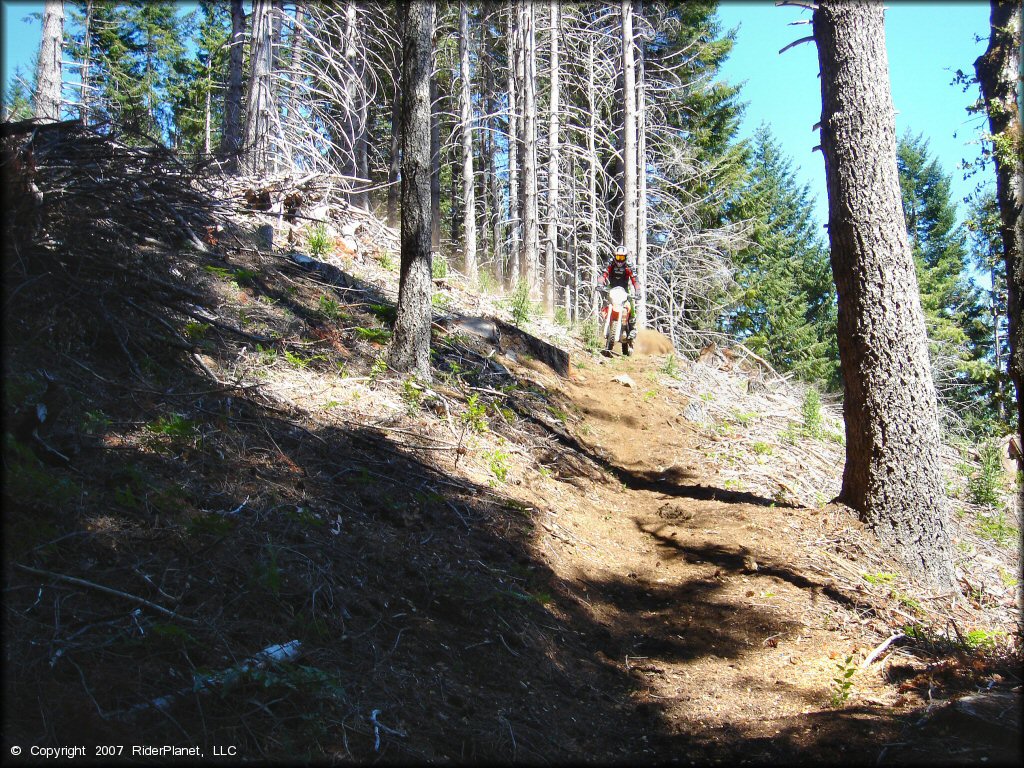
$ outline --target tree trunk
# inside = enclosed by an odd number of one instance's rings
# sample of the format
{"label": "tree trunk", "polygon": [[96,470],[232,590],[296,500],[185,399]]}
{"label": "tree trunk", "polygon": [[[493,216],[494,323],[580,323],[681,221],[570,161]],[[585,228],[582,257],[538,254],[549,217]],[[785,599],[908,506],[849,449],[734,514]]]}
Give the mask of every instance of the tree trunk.
{"label": "tree trunk", "polygon": [[398,306],[393,339],[389,354],[389,364],[397,370],[414,374],[424,381],[431,380],[430,353],[431,311],[431,156],[430,128],[432,113],[430,93],[432,41],[434,22],[434,3],[430,0],[416,0],[398,5],[402,20],[402,125],[402,170],[401,262]]}
{"label": "tree trunk", "polygon": [[556,267],[559,213],[559,90],[560,83],[559,70],[559,47],[560,25],[559,0],[550,0],[550,78],[549,127],[548,144],[549,148],[548,165],[547,223],[545,243],[544,309],[549,315],[553,312],[556,286]]}
{"label": "tree trunk", "polygon": [[897,168],[894,112],[890,94],[882,6],[870,1],[820,0],[812,20],[821,73],[822,109],[821,136],[828,192],[831,259],[838,297],[838,332],[841,366],[845,387],[846,461],[840,500],[858,511],[884,545],[905,561],[909,572],[942,591],[955,588],[940,456],[940,437],[935,389],[931,378],[923,313],[903,214]]}
{"label": "tree trunk", "polygon": [[[647,226],[648,211],[647,198],[647,172],[646,77],[645,67],[646,51],[646,42],[642,40],[638,48],[637,75],[637,95],[636,99],[638,143],[637,150],[638,163],[637,196],[637,251],[636,255],[637,275],[639,286],[636,304],[637,308],[637,328],[645,328],[648,320],[647,313],[648,259]],[[642,18],[643,10],[643,0],[638,0],[638,12]]]}
{"label": "tree trunk", "polygon": [[[1020,60],[1022,12],[1020,0],[991,0],[990,39],[985,53],[975,61],[975,69],[988,115],[996,174],[996,195],[1000,216],[1000,232],[1006,269],[1009,349],[1008,372],[1015,389],[1017,404],[1017,431],[1024,446],[1024,324],[1021,317],[1021,301],[1024,290],[1024,188],[1024,148],[1018,92]],[[1019,469],[1024,469],[1024,462],[1018,462]]]}
{"label": "tree trunk", "polygon": [[522,182],[524,190],[522,255],[520,261],[522,272],[519,278],[527,283],[530,300],[539,301],[539,240],[537,162],[537,118],[535,8],[532,3],[527,3],[524,14],[523,41],[524,83],[523,124],[523,137],[524,157]]}
{"label": "tree trunk", "polygon": [[297,134],[298,120],[296,114],[296,94],[302,70],[304,22],[305,9],[302,1],[297,1],[295,5],[294,20],[290,48],[289,74],[282,91],[280,112],[285,126],[282,150],[287,165],[290,170],[295,167],[293,152],[292,140]]}
{"label": "tree trunk", "polygon": [[87,0],[85,7],[83,38],[83,59],[81,65],[81,95],[80,120],[83,125],[87,125],[89,120],[91,98],[90,94],[91,82],[92,21],[94,12],[94,0]]}
{"label": "tree trunk", "polygon": [[232,27],[230,41],[229,74],[224,108],[222,142],[221,148],[226,157],[226,165],[229,171],[236,171],[242,144],[242,107],[245,22],[246,17],[242,0],[231,0],[231,11]]}
{"label": "tree trunk", "polygon": [[271,143],[274,127],[274,106],[271,84],[273,74],[272,65],[272,45],[271,0],[254,0],[252,31],[250,46],[250,63],[251,71],[246,102],[245,139],[242,164],[246,172],[254,174],[265,174],[271,168]]}
{"label": "tree trunk", "polygon": [[[596,285],[599,275],[598,247],[599,247],[597,182],[599,161],[596,148],[597,114],[596,91],[594,77],[595,49],[594,37],[590,36],[588,44],[587,93],[588,116],[587,136],[589,223],[588,253],[589,257],[589,270],[588,279],[590,286]],[[596,291],[592,291],[590,299],[591,303],[591,311],[595,317],[599,310],[599,298]]]}
{"label": "tree trunk", "polygon": [[34,98],[34,118],[44,121],[60,121],[60,115],[62,84],[62,63],[64,24],[65,16],[63,0],[45,0],[41,41],[36,72],[36,84]]}
{"label": "tree trunk", "polygon": [[440,251],[441,233],[441,171],[440,118],[437,105],[438,93],[436,79],[431,76],[429,86],[430,90],[429,95],[431,107],[431,116],[429,127],[431,162],[430,188],[431,200],[431,246],[436,251]]}
{"label": "tree trunk", "polygon": [[396,81],[393,95],[392,106],[390,157],[388,180],[387,211],[388,226],[395,227],[399,226],[399,198],[400,192],[399,183],[400,171],[399,173],[401,138],[401,106],[402,92],[400,82]]}
{"label": "tree trunk", "polygon": [[636,77],[633,32],[633,9],[632,0],[621,0],[622,54],[624,81],[623,88],[624,99],[623,118],[623,163],[624,167],[623,180],[624,209],[623,218],[623,243],[628,250],[631,257],[636,259],[637,249],[637,160]]}
{"label": "tree trunk", "polygon": [[462,172],[464,259],[464,274],[473,283],[477,280],[477,268],[475,208],[475,186],[473,156],[473,136],[472,129],[473,113],[470,71],[469,30],[469,14],[466,0],[462,0],[459,11],[460,17],[459,53],[460,57],[460,101],[462,165]]}
{"label": "tree trunk", "polygon": [[354,205],[365,208],[367,204],[365,188],[367,184],[365,177],[366,164],[365,157],[366,103],[363,79],[364,68],[358,22],[358,12],[356,0],[347,0],[344,8],[343,25],[343,57],[345,61],[344,111],[345,151],[344,174],[350,178],[350,183],[355,190],[349,196],[349,201]]}
{"label": "tree trunk", "polygon": [[508,85],[507,89],[508,109],[507,125],[509,188],[509,262],[507,276],[507,283],[510,287],[520,276],[521,226],[519,159],[521,153],[519,124],[520,120],[519,101],[517,97],[522,78],[522,66],[520,21],[522,16],[518,7],[513,6],[510,12],[507,35],[507,43],[509,50]]}

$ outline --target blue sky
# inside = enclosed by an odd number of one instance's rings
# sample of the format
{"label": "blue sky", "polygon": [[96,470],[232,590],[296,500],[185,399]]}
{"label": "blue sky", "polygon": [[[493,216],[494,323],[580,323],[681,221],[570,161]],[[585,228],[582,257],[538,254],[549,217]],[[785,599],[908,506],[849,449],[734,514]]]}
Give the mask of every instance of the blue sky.
{"label": "blue sky", "polygon": [[[978,135],[982,120],[965,112],[977,94],[951,84],[957,68],[972,74],[974,61],[984,50],[988,34],[989,3],[978,0],[970,2],[913,2],[890,0],[886,14],[887,47],[898,134],[908,129],[924,135],[946,173],[951,175],[958,202],[973,189],[977,179],[963,181],[960,162],[979,155]],[[769,124],[784,153],[792,159],[800,180],[807,183],[816,197],[816,217],[822,225],[828,218],[821,152],[812,152],[819,134],[811,128],[820,118],[820,91],[816,47],[806,43],[779,55],[785,45],[809,33],[809,25],[789,26],[790,22],[810,18],[809,12],[795,7],[776,7],[773,0],[746,2],[724,0],[718,12],[723,29],[739,28],[736,45],[721,75],[732,83],[743,83],[741,98],[747,105],[740,135],[750,136],[762,121]],[[39,41],[39,23],[22,21],[30,12],[42,10],[42,1],[3,0],[3,83],[5,87],[17,64],[30,70]],[[967,208],[960,204],[961,219]]]}
{"label": "blue sky", "polygon": [[[888,59],[898,135],[908,130],[929,140],[929,148],[953,182],[953,190],[958,202],[974,188],[977,178],[964,182],[960,162],[979,155],[978,137],[981,118],[968,115],[965,108],[977,97],[976,87],[964,93],[961,86],[951,85],[957,69],[973,75],[973,61],[984,52],[988,37],[989,7],[988,2],[904,2],[889,0],[885,17]],[[736,43],[721,75],[731,83],[744,83],[740,98],[747,103],[741,134],[748,137],[765,121],[793,163],[800,180],[808,184],[817,198],[816,217],[822,225],[828,220],[822,153],[812,151],[820,137],[811,127],[820,120],[821,100],[816,46],[805,43],[778,55],[786,45],[811,33],[809,25],[789,26],[791,22],[810,18],[810,12],[793,6],[776,7],[773,1],[741,2],[730,0],[720,5],[719,18],[725,30],[739,27]],[[960,203],[961,221],[967,207]]]}

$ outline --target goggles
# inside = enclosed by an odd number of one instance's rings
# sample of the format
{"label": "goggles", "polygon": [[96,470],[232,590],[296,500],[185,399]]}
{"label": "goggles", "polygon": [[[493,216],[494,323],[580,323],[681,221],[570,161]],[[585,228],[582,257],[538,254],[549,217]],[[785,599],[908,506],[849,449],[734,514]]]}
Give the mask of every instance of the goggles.
{"label": "goggles", "polygon": [[621,262],[626,260],[626,254],[622,253],[616,253],[614,257],[616,261],[617,261]]}

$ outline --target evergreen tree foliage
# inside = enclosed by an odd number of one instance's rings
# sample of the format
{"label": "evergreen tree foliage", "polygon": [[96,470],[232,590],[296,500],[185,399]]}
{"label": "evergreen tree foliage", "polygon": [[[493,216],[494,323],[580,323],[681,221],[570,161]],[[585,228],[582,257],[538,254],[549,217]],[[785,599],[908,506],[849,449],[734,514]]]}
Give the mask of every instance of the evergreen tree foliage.
{"label": "evergreen tree foliage", "polygon": [[213,0],[200,0],[194,38],[195,57],[182,57],[174,62],[175,86],[172,90],[174,97],[173,110],[174,118],[175,144],[187,152],[196,153],[206,151],[207,125],[209,121],[210,149],[219,147],[223,121],[223,96],[228,74],[229,50],[227,46],[231,30],[230,9],[226,3]]}
{"label": "evergreen tree foliage", "polygon": [[737,31],[723,32],[716,15],[718,3],[714,0],[701,0],[687,3],[649,3],[644,7],[653,33],[647,47],[647,64],[650,80],[662,80],[675,85],[671,90],[661,93],[655,107],[674,134],[674,140],[684,145],[695,163],[712,172],[687,181],[688,192],[694,200],[708,200],[697,206],[700,220],[704,227],[719,226],[723,221],[722,204],[742,179],[745,158],[743,145],[736,140],[743,106],[739,98],[739,88],[720,79],[717,74],[733,48]]}
{"label": "evergreen tree foliage", "polygon": [[28,119],[33,116],[32,94],[34,86],[34,80],[31,71],[27,75],[19,65],[12,74],[4,92],[2,120],[15,121]]}
{"label": "evergreen tree foliage", "polygon": [[734,305],[726,318],[726,329],[781,371],[791,371],[804,380],[821,382],[834,388],[838,386],[838,351],[835,335],[835,293],[825,243],[811,216],[812,202],[809,187],[798,183],[791,161],[782,155],[778,144],[765,124],[755,132],[747,165],[747,177],[728,210],[732,220],[748,222],[750,244],[735,255]]}
{"label": "evergreen tree foliage", "polygon": [[972,376],[972,348],[981,342],[977,333],[970,333],[983,311],[977,290],[968,276],[968,253],[965,230],[957,221],[957,210],[951,194],[951,178],[942,169],[937,159],[931,155],[926,138],[905,133],[899,140],[897,149],[898,167],[905,221],[918,275],[922,307],[925,314],[934,373],[940,397],[949,405],[963,402],[977,383]]}
{"label": "evergreen tree foliage", "polygon": [[[142,3],[94,2],[92,8],[90,53],[92,58],[93,82],[98,91],[94,96],[97,113],[92,122],[107,120],[118,125],[128,125],[170,143],[175,132],[174,103],[180,100],[184,82],[180,70],[187,54],[186,42],[192,34],[195,13],[183,13],[178,3],[162,0]],[[71,34],[71,53],[82,57],[81,28],[86,15],[86,2],[74,3],[70,20],[75,29]]]}
{"label": "evergreen tree foliage", "polygon": [[977,417],[969,426],[982,433],[1002,432],[1008,427],[1007,414],[1012,409],[1012,387],[1009,380],[1007,364],[1010,355],[1007,322],[1007,290],[1005,269],[1000,232],[1000,217],[995,195],[990,189],[972,198],[966,224],[972,264],[988,287],[979,289],[985,310],[973,317],[967,328],[967,334],[971,340],[970,355],[962,364],[972,384],[970,395],[981,407]]}

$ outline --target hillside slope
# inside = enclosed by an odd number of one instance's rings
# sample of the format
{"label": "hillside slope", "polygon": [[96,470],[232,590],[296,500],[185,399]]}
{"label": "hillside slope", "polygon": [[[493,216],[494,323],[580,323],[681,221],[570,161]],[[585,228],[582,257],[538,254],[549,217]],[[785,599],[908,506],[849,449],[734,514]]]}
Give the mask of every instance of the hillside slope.
{"label": "hillside slope", "polygon": [[[1019,760],[1013,720],[972,718],[953,703],[965,693],[985,690],[987,704],[1020,701],[1014,642],[1020,590],[999,577],[1017,568],[1014,547],[995,547],[964,526],[960,534],[974,599],[923,596],[877,550],[850,510],[826,504],[837,484],[841,446],[800,431],[800,397],[764,376],[666,357],[605,358],[587,351],[564,330],[538,321],[526,329],[569,352],[568,376],[557,373],[509,339],[466,331],[465,319],[508,315],[498,302],[458,287],[457,275],[439,288],[433,383],[404,380],[382,364],[398,285],[392,233],[358,211],[332,214],[338,243],[315,260],[302,253],[306,228],[295,225],[293,245],[269,250],[252,238],[263,214],[235,211],[199,245],[149,238],[101,269],[98,252],[77,269],[72,296],[66,254],[78,241],[49,219],[56,245],[31,260],[8,259],[6,295],[5,584],[5,745],[167,744],[261,760],[532,762],[865,762]],[[258,659],[275,648],[280,664]]]}

